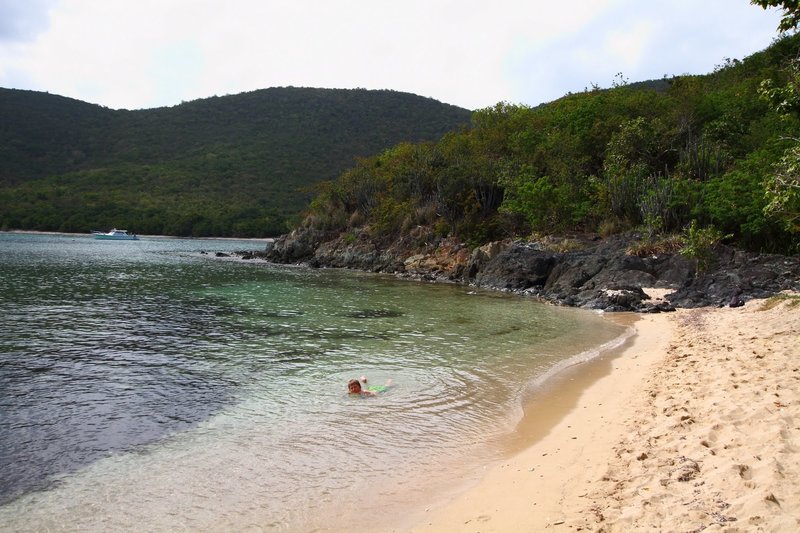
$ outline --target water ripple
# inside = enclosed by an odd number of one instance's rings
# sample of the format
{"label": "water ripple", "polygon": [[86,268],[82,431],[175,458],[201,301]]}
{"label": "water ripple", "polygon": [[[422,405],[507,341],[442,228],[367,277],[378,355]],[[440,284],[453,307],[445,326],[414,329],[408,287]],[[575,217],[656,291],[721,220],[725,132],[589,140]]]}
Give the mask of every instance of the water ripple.
{"label": "water ripple", "polygon": [[[245,529],[254,524],[272,524],[278,529],[313,530],[348,508],[380,512],[388,501],[431,490],[443,465],[488,457],[491,440],[514,426],[524,387],[559,358],[616,335],[600,318],[505,296],[476,297],[457,287],[410,283],[372,276],[201,260],[191,248],[214,249],[207,241],[143,240],[133,246],[98,246],[92,240],[61,237],[11,237],[0,233],[0,391],[0,525],[10,530],[76,529]],[[376,385],[392,377],[395,386],[374,398],[353,397],[346,393],[346,381],[364,374]]]}

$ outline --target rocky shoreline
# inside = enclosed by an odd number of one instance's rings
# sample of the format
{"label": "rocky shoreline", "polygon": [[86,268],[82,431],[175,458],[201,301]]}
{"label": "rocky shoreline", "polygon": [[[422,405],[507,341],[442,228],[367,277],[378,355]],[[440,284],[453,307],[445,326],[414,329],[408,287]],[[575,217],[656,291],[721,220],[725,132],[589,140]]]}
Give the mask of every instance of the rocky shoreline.
{"label": "rocky shoreline", "polygon": [[[629,251],[638,238],[635,234],[617,235],[604,239],[594,236],[563,238],[548,237],[539,241],[508,240],[493,242],[473,250],[462,243],[443,238],[434,238],[422,227],[395,242],[377,243],[364,234],[335,235],[311,230],[296,230],[279,238],[265,251],[242,256],[251,259],[255,257],[282,264],[305,264],[314,268],[342,268],[388,273],[417,279],[461,283],[483,288],[519,293],[557,304],[606,311],[662,312],[681,308],[739,306],[751,299],[768,297],[782,291],[800,292],[800,257],[745,252],[723,245],[716,245],[708,269],[699,271],[695,263],[676,252],[651,253],[643,256],[633,255]],[[663,301],[652,301],[642,289],[651,287],[672,290]]]}

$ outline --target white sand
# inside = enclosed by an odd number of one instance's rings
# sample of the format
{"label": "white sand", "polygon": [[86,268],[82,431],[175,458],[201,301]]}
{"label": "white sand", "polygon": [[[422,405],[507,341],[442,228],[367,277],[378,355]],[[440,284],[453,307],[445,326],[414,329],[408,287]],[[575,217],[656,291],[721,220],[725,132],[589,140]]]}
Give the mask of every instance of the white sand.
{"label": "white sand", "polygon": [[412,531],[677,531],[800,531],[800,306],[797,301],[780,303],[768,309],[764,301],[752,301],[743,308],[684,310],[672,314],[644,315],[635,325],[638,333],[631,346],[613,361],[613,371],[583,389],[571,411],[559,420],[545,436],[529,428],[532,445],[490,471],[478,485],[439,508],[432,509]]}

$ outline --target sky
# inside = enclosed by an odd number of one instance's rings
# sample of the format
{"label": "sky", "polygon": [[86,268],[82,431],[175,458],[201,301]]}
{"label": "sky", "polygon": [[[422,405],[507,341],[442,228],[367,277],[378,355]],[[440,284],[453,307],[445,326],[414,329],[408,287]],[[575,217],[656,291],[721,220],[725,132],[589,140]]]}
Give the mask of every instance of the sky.
{"label": "sky", "polygon": [[780,10],[765,11],[746,0],[550,0],[28,0],[0,0],[0,87],[44,91],[114,108],[137,109],[176,105],[181,102],[272,87],[309,87],[387,89],[413,93],[473,110],[503,102],[534,106],[593,86],[608,87],[616,81],[640,81],[676,75],[709,73],[728,58],[741,59],[768,46],[777,35]]}

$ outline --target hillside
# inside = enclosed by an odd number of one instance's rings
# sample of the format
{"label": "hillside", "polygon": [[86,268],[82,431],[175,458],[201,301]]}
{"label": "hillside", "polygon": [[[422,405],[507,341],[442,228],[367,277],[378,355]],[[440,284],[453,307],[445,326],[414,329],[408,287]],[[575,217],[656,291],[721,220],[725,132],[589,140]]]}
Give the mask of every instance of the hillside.
{"label": "hillside", "polygon": [[607,90],[586,90],[534,108],[504,103],[474,112],[470,128],[447,134],[435,143],[400,144],[379,155],[362,160],[320,190],[296,236],[308,244],[339,239],[342,244],[371,242],[380,251],[396,244],[431,243],[447,237],[475,247],[493,240],[548,234],[599,234],[604,236],[635,230],[645,237],[637,253],[646,254],[684,244],[698,259],[707,247],[721,240],[749,250],[794,253],[800,251],[800,190],[797,186],[797,170],[800,166],[800,98],[800,34],[778,38],[769,48],[742,60],[728,60],[709,75],[679,76],[654,82],[626,84]]}
{"label": "hillside", "polygon": [[56,95],[0,88],[0,228],[73,231],[120,226],[141,233],[206,236],[261,236],[282,233],[288,222],[306,207],[312,185],[339,175],[360,157],[368,157],[398,143],[433,140],[469,122],[470,112],[426,98],[393,91],[335,90],[300,88],[275,88],[228,96],[207,98],[167,108],[131,111],[109,109]]}

